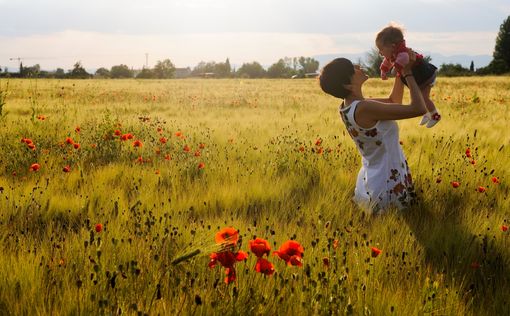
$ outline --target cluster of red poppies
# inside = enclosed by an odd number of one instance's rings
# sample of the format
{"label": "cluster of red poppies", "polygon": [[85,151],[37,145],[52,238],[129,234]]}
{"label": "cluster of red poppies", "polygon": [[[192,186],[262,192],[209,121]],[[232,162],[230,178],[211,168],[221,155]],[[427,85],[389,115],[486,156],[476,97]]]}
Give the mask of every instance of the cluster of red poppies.
{"label": "cluster of red poppies", "polygon": [[[210,261],[208,265],[211,269],[219,264],[225,268],[226,277],[224,282],[228,284],[236,280],[236,272],[234,266],[236,262],[242,261],[248,259],[248,253],[241,250],[235,250],[239,239],[239,233],[235,228],[227,227],[219,231],[215,236],[215,240],[217,244],[221,245],[221,250],[217,252],[213,252],[210,256]],[[254,269],[258,272],[267,275],[272,275],[275,271],[274,265],[263,256],[269,256],[271,249],[269,242],[261,238],[256,238],[249,241],[249,247],[251,252],[258,258]],[[279,250],[273,252],[273,255],[276,255],[283,260],[289,265],[294,266],[302,266],[302,258],[304,253],[304,249],[297,241],[289,240],[282,244]]]}
{"label": "cluster of red poppies", "polygon": [[[120,129],[116,129],[113,133],[113,139],[118,139],[125,142],[125,141],[132,140],[132,147],[140,149],[144,147],[144,143],[139,139],[135,139],[135,136],[131,133],[122,133]],[[75,150],[79,150],[81,147],[80,143],[70,137],[66,137],[65,141],[59,143],[61,147],[67,146],[72,146]],[[22,137],[21,142],[26,144],[28,148],[34,151],[36,150],[36,145],[30,138]],[[206,146],[204,143],[199,143],[198,149],[194,150],[192,154],[196,157],[202,157],[202,151]],[[29,171],[38,171],[42,166],[38,163],[34,163],[30,166]],[[169,138],[160,135],[159,143],[164,146],[169,142]],[[183,140],[187,138],[180,130],[174,133],[176,137]],[[140,156],[134,162],[141,163],[151,162],[151,159],[145,159]],[[192,147],[185,144],[183,147],[183,152],[188,153],[192,152]],[[65,174],[71,172],[71,165],[65,165],[62,170]],[[203,170],[206,166],[204,162],[198,162],[197,167],[198,170]],[[167,153],[163,156],[165,160],[172,160],[171,154]],[[163,152],[159,147],[155,147],[155,152],[158,156]],[[159,127],[157,128],[158,134],[163,134],[163,128]],[[75,133],[80,133],[81,129],[78,125],[75,129]],[[91,148],[96,148],[97,144],[90,144]],[[111,136],[105,136],[105,139],[112,139]],[[156,174],[160,174],[160,170],[156,170]],[[14,170],[13,175],[14,176],[18,175]]]}

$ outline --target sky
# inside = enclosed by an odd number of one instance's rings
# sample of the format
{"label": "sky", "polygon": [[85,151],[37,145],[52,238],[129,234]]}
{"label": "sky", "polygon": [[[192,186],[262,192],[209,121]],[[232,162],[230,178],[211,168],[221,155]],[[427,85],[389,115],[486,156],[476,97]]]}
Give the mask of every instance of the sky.
{"label": "sky", "polygon": [[201,61],[224,62],[228,57],[232,64],[256,61],[268,66],[283,57],[354,54],[363,53],[374,47],[375,34],[392,20],[404,26],[407,45],[420,52],[430,52],[446,55],[492,55],[499,27],[510,14],[510,0],[504,0],[249,0],[0,0],[0,67],[14,70],[20,66],[17,58],[22,58],[24,66],[38,64],[45,70],[60,68],[69,69],[79,60],[86,69],[109,68],[114,65],[125,64],[138,70],[147,64],[150,68],[159,60],[168,58],[178,67],[193,67]]}

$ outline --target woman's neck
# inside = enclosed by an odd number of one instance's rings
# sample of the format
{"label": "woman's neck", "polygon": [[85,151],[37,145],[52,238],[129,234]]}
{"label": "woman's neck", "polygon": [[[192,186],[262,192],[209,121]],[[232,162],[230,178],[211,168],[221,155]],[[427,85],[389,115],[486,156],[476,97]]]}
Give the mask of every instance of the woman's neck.
{"label": "woman's neck", "polygon": [[364,98],[362,93],[359,89],[359,91],[355,91],[348,96],[345,100],[345,104],[351,104],[353,101],[364,100]]}

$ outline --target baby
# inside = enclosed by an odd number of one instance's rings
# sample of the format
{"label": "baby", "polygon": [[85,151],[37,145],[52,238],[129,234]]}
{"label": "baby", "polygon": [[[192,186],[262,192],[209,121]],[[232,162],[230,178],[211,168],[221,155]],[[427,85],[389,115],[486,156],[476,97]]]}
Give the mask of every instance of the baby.
{"label": "baby", "polygon": [[[379,32],[376,38],[376,45],[380,53],[384,58],[380,66],[381,76],[383,80],[387,80],[387,73],[394,67],[402,82],[407,85],[407,83],[402,73],[402,69],[409,61],[409,57],[405,43],[402,29],[394,25],[390,25]],[[428,124],[426,126],[430,128],[437,124],[442,119],[433,102],[430,98],[430,91],[435,82],[437,67],[427,62],[421,54],[416,54],[416,61],[412,68],[412,73],[421,90],[422,95],[428,112],[422,118],[420,125]]]}

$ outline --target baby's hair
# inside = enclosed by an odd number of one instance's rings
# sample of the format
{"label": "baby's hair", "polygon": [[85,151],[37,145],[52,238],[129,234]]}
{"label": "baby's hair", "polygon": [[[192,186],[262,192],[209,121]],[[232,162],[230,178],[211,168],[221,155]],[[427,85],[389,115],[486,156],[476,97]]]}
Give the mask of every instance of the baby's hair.
{"label": "baby's hair", "polygon": [[384,45],[391,44],[396,44],[404,40],[403,31],[403,27],[393,22],[379,32],[376,37],[376,43],[380,43]]}

